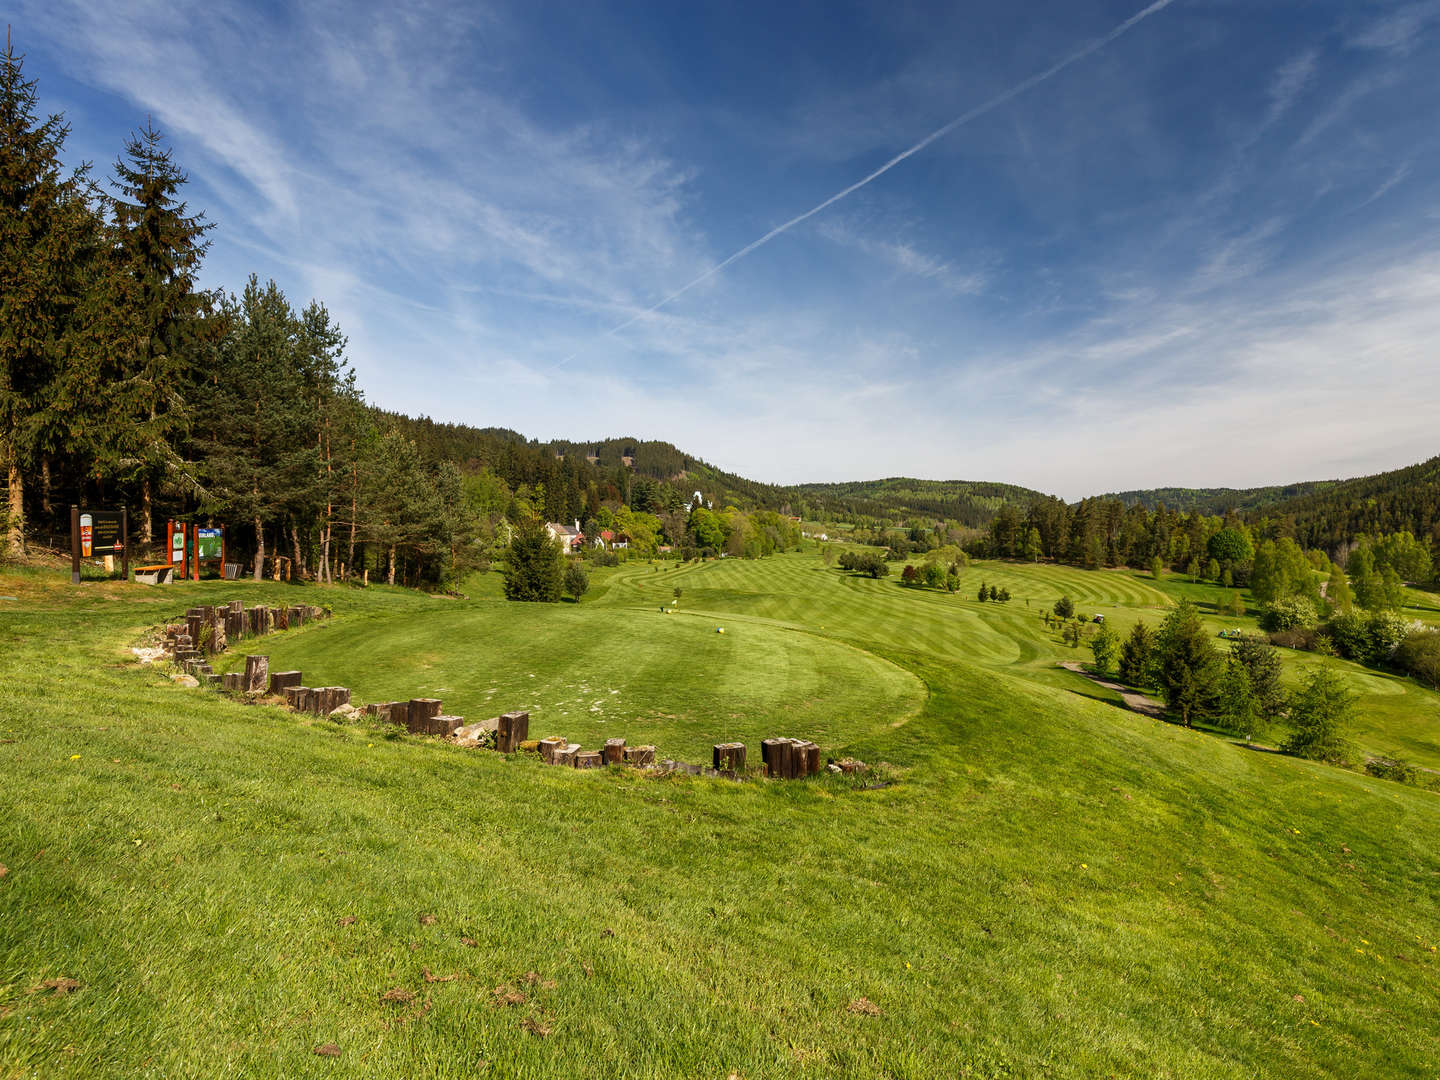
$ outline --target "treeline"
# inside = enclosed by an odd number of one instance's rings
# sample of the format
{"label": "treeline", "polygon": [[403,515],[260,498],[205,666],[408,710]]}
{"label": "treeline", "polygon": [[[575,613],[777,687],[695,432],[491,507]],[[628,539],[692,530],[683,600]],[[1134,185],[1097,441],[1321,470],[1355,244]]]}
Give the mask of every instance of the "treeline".
{"label": "treeline", "polygon": [[[1265,580],[1278,557],[1285,556],[1290,573],[1301,562],[1314,572],[1327,573],[1333,559],[1345,563],[1357,549],[1369,549],[1375,556],[1375,573],[1391,568],[1402,580],[1425,584],[1433,579],[1432,536],[1405,530],[1377,533],[1331,531],[1338,539],[1324,546],[1306,546],[1293,517],[1263,517],[1252,523],[1233,513],[1223,517],[1176,511],[1162,504],[1152,511],[1137,503],[1127,507],[1115,498],[1086,499],[1072,506],[1055,497],[1033,500],[1025,509],[1008,504],[1000,508],[985,534],[968,545],[972,554],[1020,559],[1050,559],[1092,569],[1104,567],[1163,568],[1228,585],[1247,586],[1256,570]],[[1263,583],[1256,595],[1268,600]]]}
{"label": "treeline", "polygon": [[906,478],[891,478],[877,481],[802,484],[786,489],[798,514],[807,518],[850,523],[870,528],[886,528],[916,519],[916,523],[947,523],[952,529],[979,528],[987,526],[999,509],[1006,504],[1023,504],[1043,494],[1010,484],[960,481],[931,481]]}
{"label": "treeline", "polygon": [[[125,140],[106,185],[62,162],[68,127],[61,116],[39,116],[36,84],[23,78],[23,59],[7,46],[0,75],[0,465],[6,477],[3,552],[20,555],[33,534],[63,542],[70,503],[130,507],[140,548],[154,546],[157,524],[169,517],[225,526],[231,560],[250,564],[252,573],[333,579],[374,575],[408,584],[436,583],[505,555],[516,523],[534,518],[620,534],[622,550],[650,553],[667,544],[689,554],[762,556],[800,542],[779,491],[723,474],[663,443],[610,440],[582,452],[527,440],[513,431],[412,419],[367,405],[345,360],[345,336],[320,302],[296,307],[275,284],[252,278],[236,293],[197,287],[212,225],[182,199],[188,178],[151,125]],[[695,487],[703,491],[705,507],[691,507]]]}

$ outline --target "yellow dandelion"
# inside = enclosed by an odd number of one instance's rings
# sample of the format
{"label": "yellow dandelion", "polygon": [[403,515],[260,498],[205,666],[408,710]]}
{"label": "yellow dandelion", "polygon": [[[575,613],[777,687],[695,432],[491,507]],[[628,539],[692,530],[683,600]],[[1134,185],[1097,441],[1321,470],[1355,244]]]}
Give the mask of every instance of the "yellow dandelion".
{"label": "yellow dandelion", "polygon": [[81,754],[73,754],[69,757],[71,761],[77,761],[81,759]]}

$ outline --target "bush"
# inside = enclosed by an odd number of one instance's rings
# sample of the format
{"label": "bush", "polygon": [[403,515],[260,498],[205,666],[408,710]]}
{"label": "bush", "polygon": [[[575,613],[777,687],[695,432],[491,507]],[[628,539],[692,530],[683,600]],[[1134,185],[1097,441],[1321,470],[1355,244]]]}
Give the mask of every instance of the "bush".
{"label": "bush", "polygon": [[1440,630],[1414,630],[1406,636],[1395,652],[1394,661],[1399,668],[1419,681],[1440,690]]}
{"label": "bush", "polygon": [[1063,619],[1067,619],[1073,616],[1075,612],[1073,601],[1067,596],[1063,596],[1056,603],[1053,610],[1056,615]]}
{"label": "bush", "polygon": [[1367,761],[1365,765],[1365,771],[1371,775],[1379,778],[1407,784],[1415,782],[1415,773],[1413,768],[1407,764],[1397,760],[1386,758],[1376,758]]}
{"label": "bush", "polygon": [[1366,617],[1357,611],[1337,615],[1328,622],[1327,627],[1338,654],[1346,659],[1362,661],[1365,657],[1368,647]]}
{"label": "bush", "polygon": [[1261,627],[1268,631],[1279,632],[1300,629],[1314,629],[1318,623],[1318,617],[1314,604],[1306,597],[1292,596],[1267,604],[1260,618]]}
{"label": "bush", "polygon": [[1372,613],[1367,620],[1368,654],[1369,662],[1377,664],[1390,662],[1403,641],[1419,625],[1393,611],[1383,610]]}
{"label": "bush", "polygon": [[839,565],[842,570],[858,573],[865,574],[873,578],[878,578],[889,575],[890,567],[883,556],[874,552],[854,552],[848,551],[841,554],[839,560]]}
{"label": "bush", "polygon": [[577,599],[581,597],[588,591],[589,585],[588,573],[579,562],[572,562],[566,569],[563,581],[565,591]]}

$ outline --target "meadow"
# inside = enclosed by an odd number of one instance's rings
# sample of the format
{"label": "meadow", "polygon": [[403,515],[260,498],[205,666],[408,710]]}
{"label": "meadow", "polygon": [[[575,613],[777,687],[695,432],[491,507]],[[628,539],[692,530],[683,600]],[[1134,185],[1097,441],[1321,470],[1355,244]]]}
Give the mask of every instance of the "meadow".
{"label": "meadow", "polygon": [[[1205,587],[1118,571],[977,563],[955,596],[844,574],[810,554],[602,571],[582,603],[523,608],[500,600],[493,574],[472,581],[466,601],[393,590],[208,582],[157,589],[0,572],[0,1077],[42,1076],[1075,1077],[1434,1076],[1440,995],[1440,795],[1267,752],[1137,715],[1055,661],[1076,658],[1039,617],[1062,592],[1123,631],[1137,617],[1157,624],[1176,597]],[[350,685],[360,701],[433,693],[468,718],[530,705],[534,736],[554,730],[588,743],[617,734],[696,761],[711,741],[786,733],[817,738],[826,754],[884,763],[889,786],[871,790],[839,776],[784,783],[565,770],[356,722],[342,724],[180,687],[128,653],[166,615],[228,598],[329,604],[335,618],[263,639],[274,668],[300,667],[309,682]],[[1433,693],[1336,661],[1366,694],[1358,743],[1421,764],[1440,756]],[[981,579],[1012,590],[1008,606],[975,600]]]}

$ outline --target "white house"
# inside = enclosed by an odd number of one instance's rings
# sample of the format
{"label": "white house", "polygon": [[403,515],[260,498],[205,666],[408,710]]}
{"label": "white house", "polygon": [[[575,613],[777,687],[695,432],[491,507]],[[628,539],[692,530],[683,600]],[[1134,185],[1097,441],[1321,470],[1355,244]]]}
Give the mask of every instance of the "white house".
{"label": "white house", "polygon": [[551,538],[559,541],[565,554],[572,554],[577,539],[581,537],[581,533],[578,520],[573,528],[562,524],[547,522],[545,527]]}

